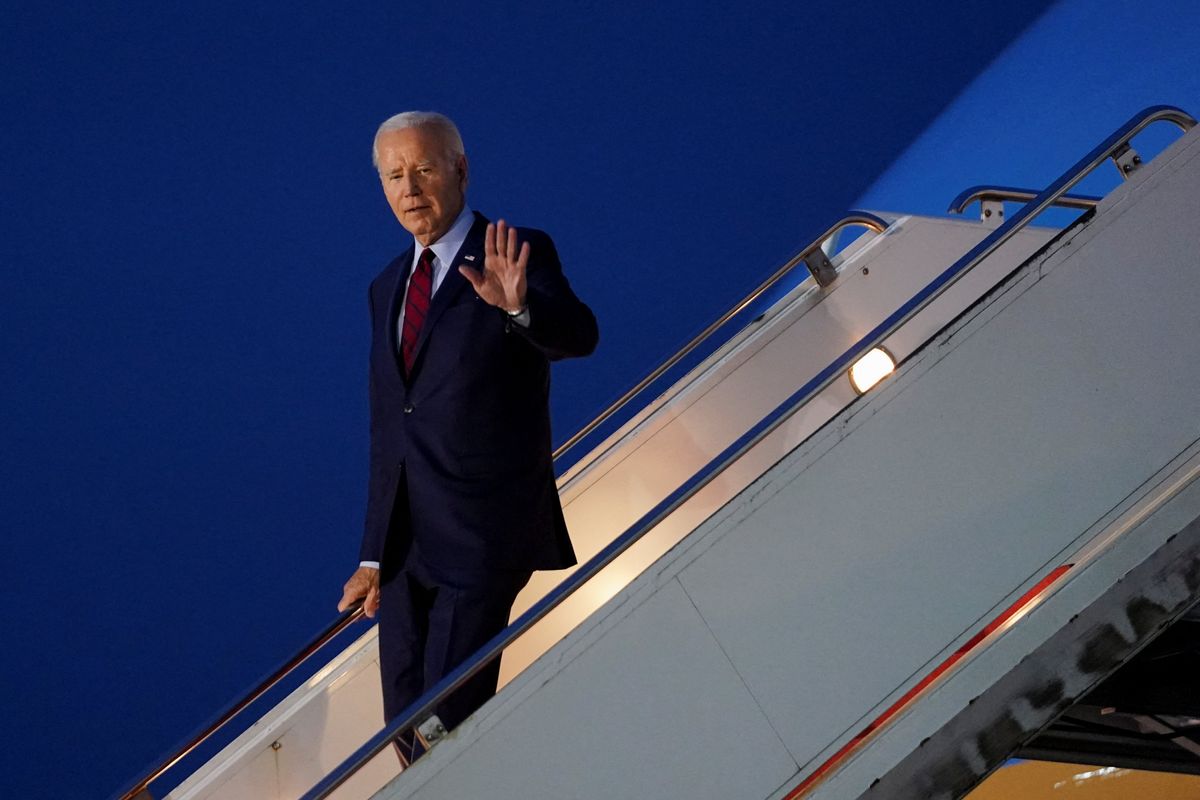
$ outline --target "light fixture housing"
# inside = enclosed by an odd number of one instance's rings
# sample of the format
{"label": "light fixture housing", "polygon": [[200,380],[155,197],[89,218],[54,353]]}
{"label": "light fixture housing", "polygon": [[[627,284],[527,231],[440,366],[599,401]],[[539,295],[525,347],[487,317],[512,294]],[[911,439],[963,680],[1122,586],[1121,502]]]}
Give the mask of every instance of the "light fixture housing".
{"label": "light fixture housing", "polygon": [[877,384],[880,380],[894,372],[896,365],[894,357],[885,349],[881,347],[875,347],[862,356],[848,371],[849,380],[857,394],[863,395]]}

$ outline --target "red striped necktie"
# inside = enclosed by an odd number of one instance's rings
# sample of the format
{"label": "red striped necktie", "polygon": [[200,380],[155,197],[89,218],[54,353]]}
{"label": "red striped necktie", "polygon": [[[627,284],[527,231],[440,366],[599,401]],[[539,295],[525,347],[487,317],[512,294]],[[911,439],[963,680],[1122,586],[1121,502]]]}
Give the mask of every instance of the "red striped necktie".
{"label": "red striped necktie", "polygon": [[417,342],[430,305],[432,290],[432,264],[435,253],[427,247],[422,253],[410,281],[406,297],[401,344],[401,351],[407,375],[411,373],[415,356]]}

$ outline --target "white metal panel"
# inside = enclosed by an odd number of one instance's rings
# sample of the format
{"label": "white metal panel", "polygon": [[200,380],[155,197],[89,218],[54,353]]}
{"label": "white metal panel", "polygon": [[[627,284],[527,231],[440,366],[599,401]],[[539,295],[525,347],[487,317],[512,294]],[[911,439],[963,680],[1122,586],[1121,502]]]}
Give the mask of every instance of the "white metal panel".
{"label": "white metal panel", "polygon": [[[1196,232],[1182,221],[1196,219],[1195,177],[1178,175],[1136,213],[1098,218],[1045,260],[1042,271],[1012,285],[986,322],[945,338],[935,354],[875,399],[871,416],[814,464],[800,454],[782,466],[758,492],[753,515],[695,562],[680,578],[801,764],[823,751],[831,733],[848,730],[960,635],[1061,554],[1088,527],[1200,435],[1200,373],[1194,360],[1199,331]],[[729,593],[728,585],[762,586],[759,592]]]}
{"label": "white metal panel", "polygon": [[[1132,182],[1102,203],[1103,219],[1076,237],[1077,258],[1085,264],[1108,265],[1108,275],[1088,284],[1088,292],[1116,291],[1131,302],[1117,307],[1109,319],[1131,342],[1117,353],[1144,345],[1145,333],[1176,340],[1176,349],[1153,354],[1149,366],[1161,369],[1152,382],[1137,384],[1138,375],[1121,369],[1118,354],[1089,351],[1085,355],[1105,363],[1083,387],[1084,395],[1110,392],[1112,383],[1135,381],[1133,402],[1107,420],[1115,429],[1140,424],[1142,416],[1158,417],[1188,408],[1179,401],[1196,386],[1196,340],[1200,330],[1193,311],[1200,303],[1197,269],[1200,265],[1200,239],[1192,224],[1200,212],[1200,134],[1195,130],[1136,175]],[[913,742],[927,739],[1007,672],[1015,675],[1037,663],[1030,655],[1050,631],[1075,623],[1079,610],[1098,600],[1108,587],[1131,580],[1127,573],[1173,539],[1175,545],[1187,546],[1177,533],[1200,513],[1200,419],[1184,417],[1180,433],[1193,436],[1193,444],[1133,492],[1079,539],[1083,547],[1066,552],[1063,559],[1079,564],[1068,583],[1020,625],[945,682],[819,788],[813,797],[856,797],[910,753]],[[1156,606],[1169,607],[1183,585],[1139,585],[1136,592]],[[1055,680],[1064,687],[1087,686],[1087,676],[1079,674],[1074,654],[1064,650],[1065,661]],[[982,763],[973,738],[950,755],[975,769]],[[1120,636],[1134,638],[1124,606],[1112,610],[1112,622]],[[1141,444],[1131,451],[1109,454],[1109,459],[1143,459]],[[1015,701],[1012,711],[1021,720],[1031,715]],[[1084,469],[1106,469],[1104,461]],[[877,796],[890,797],[897,784]],[[1145,203],[1138,201],[1150,192],[1154,196]],[[1044,267],[1054,268],[1053,258]]]}
{"label": "white metal panel", "polygon": [[[672,581],[543,685],[497,727],[483,732],[471,741],[470,758],[453,761],[453,769],[440,769],[439,755],[454,756],[442,743],[378,798],[490,798],[494,800],[529,800],[533,798],[570,798],[574,800],[651,797],[727,800],[732,797],[766,796],[795,772],[796,767],[679,584]],[[647,698],[682,695],[692,698],[685,706],[647,702]]]}
{"label": "white metal panel", "polygon": [[[882,235],[849,249],[838,260],[839,278],[824,290],[807,281],[685,378],[568,472],[560,483],[568,526],[581,563],[587,560],[635,522],[889,314],[904,300],[973,246],[989,231],[976,222],[903,216]],[[846,380],[829,387],[789,422],[787,430],[678,511],[506,651],[501,680],[505,683],[621,589],[773,463],[856,398]],[[896,358],[902,360],[1057,233],[1048,229],[1029,229],[988,259],[885,343]],[[514,605],[514,619],[571,572],[537,573]]]}

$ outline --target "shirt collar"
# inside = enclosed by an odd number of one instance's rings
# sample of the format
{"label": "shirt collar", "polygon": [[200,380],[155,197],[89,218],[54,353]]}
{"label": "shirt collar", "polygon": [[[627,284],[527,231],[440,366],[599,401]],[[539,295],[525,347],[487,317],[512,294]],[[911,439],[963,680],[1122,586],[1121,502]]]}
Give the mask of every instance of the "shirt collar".
{"label": "shirt collar", "polygon": [[[463,209],[445,234],[428,247],[433,250],[435,256],[442,265],[449,265],[465,241],[474,223],[474,215],[469,206],[464,203]],[[414,265],[425,247],[414,239]]]}

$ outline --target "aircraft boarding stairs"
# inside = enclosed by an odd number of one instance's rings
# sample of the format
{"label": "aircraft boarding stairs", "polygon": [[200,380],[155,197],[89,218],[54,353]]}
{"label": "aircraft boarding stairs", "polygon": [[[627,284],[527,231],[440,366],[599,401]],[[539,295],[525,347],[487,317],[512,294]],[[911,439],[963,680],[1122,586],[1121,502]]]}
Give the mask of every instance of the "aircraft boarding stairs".
{"label": "aircraft boarding stairs", "polygon": [[[166,796],[174,800],[296,798],[845,798],[958,798],[1192,606],[1200,592],[1200,260],[1200,134],[1177,108],[1154,107],[1135,117],[1042,193],[988,187],[959,196],[956,211],[980,201],[980,220],[856,213],[834,226],[618,403],[624,406],[684,368],[688,372],[563,472],[558,485],[581,566],[571,573],[538,573],[517,602],[513,624],[487,652],[504,651],[500,694],[402,774],[381,723],[376,634],[372,627]],[[1190,131],[1145,164],[1127,144],[1142,128],[1164,120]],[[1103,198],[1066,194],[1085,176],[1110,159],[1126,179]],[[853,386],[846,369],[881,352],[900,366],[874,388]],[[1027,224],[1051,204],[1087,210],[1064,230]],[[713,332],[754,317],[711,353],[702,351]],[[423,722],[436,699],[431,694],[412,707],[409,722]],[[839,251],[834,240],[848,226],[868,230]],[[461,680],[485,653],[443,681],[443,690]],[[147,778],[123,797],[149,797]],[[1004,220],[1005,200],[1025,203]]]}

